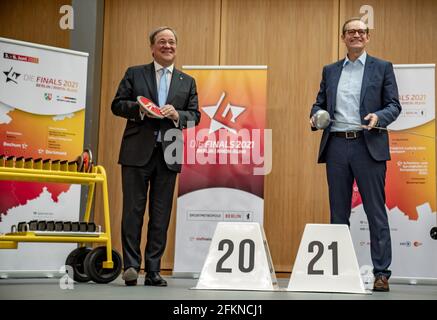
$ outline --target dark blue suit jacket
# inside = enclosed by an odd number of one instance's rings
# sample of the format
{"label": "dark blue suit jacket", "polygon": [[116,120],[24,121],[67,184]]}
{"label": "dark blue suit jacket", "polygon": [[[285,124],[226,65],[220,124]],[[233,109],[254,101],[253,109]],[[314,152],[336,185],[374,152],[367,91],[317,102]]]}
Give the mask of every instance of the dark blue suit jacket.
{"label": "dark blue suit jacket", "polygon": [[[378,59],[367,55],[362,83],[360,99],[360,116],[362,124],[369,124],[363,119],[368,113],[375,113],[378,117],[378,127],[386,127],[391,123],[396,120],[401,111],[398,90],[392,64],[390,62]],[[312,107],[310,117],[321,109],[329,111],[331,119],[334,119],[334,110],[336,103],[337,88],[342,70],[344,59],[324,67],[318,95],[316,101]],[[377,161],[390,160],[388,132],[384,130],[379,130],[375,129],[369,130],[364,129],[364,137],[366,144],[371,156]],[[325,157],[325,148],[328,142],[331,125],[324,130],[321,141],[319,153],[318,162],[322,163],[326,162]]]}

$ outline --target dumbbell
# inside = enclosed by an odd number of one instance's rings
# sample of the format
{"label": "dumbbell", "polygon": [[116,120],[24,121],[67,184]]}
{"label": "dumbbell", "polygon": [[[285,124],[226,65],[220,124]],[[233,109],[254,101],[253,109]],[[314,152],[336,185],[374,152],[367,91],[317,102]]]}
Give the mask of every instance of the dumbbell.
{"label": "dumbbell", "polygon": [[79,222],[79,231],[82,232],[87,232],[88,230],[87,222]]}
{"label": "dumbbell", "polygon": [[29,227],[27,222],[19,222],[17,226],[17,232],[24,232],[28,231],[28,229]]}
{"label": "dumbbell", "polygon": [[80,223],[78,222],[72,222],[71,225],[72,228],[71,229],[72,232],[79,232],[80,230]]}
{"label": "dumbbell", "polygon": [[38,220],[31,220],[29,223],[29,231],[37,231],[38,229]]}
{"label": "dumbbell", "polygon": [[46,231],[55,231],[55,222],[53,221],[47,221],[46,224]]}
{"label": "dumbbell", "polygon": [[71,232],[72,230],[72,222],[70,221],[64,221],[63,224],[63,231],[66,232]]}
{"label": "dumbbell", "polygon": [[87,231],[90,232],[96,232],[96,224],[93,222],[88,222],[87,225]]}
{"label": "dumbbell", "polygon": [[63,231],[64,225],[65,224],[61,221],[55,221],[54,226],[55,224],[54,229],[54,230],[60,232],[58,231]]}
{"label": "dumbbell", "polygon": [[37,230],[40,231],[46,231],[47,229],[47,222],[43,220],[39,221],[37,223]]}

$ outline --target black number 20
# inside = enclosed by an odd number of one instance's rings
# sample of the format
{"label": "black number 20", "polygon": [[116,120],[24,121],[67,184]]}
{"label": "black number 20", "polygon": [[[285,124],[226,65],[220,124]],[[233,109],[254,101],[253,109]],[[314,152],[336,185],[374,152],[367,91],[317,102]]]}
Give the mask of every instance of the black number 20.
{"label": "black number 20", "polygon": [[[240,271],[244,273],[249,273],[254,269],[255,251],[255,244],[253,240],[249,239],[245,239],[240,242],[238,256],[239,254],[239,261],[238,266]],[[223,264],[229,257],[232,253],[234,249],[234,243],[229,239],[224,239],[219,242],[218,250],[223,251],[226,244],[227,246],[227,250],[224,254],[219,260],[216,267],[216,272],[227,273],[232,273],[232,268],[223,268]],[[245,268],[244,253],[247,244],[249,247],[249,257],[248,266]]]}
{"label": "black number 20", "polygon": [[[323,275],[325,271],[321,270],[315,270],[314,267],[315,263],[322,257],[324,251],[324,247],[322,242],[318,241],[313,241],[309,243],[308,248],[308,252],[312,253],[313,251],[314,253],[314,248],[317,247],[318,249],[316,255],[313,257],[308,265],[308,275]],[[329,250],[332,250],[332,269],[333,275],[338,275],[338,243],[336,242],[332,242],[328,247]]]}

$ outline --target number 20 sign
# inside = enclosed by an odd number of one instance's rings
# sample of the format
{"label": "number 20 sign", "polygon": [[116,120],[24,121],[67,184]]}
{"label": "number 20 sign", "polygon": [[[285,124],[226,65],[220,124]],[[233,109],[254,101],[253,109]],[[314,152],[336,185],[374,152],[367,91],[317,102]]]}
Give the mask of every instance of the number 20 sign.
{"label": "number 20 sign", "polygon": [[247,290],[277,290],[278,286],[266,238],[263,229],[258,223],[240,222],[219,222],[217,226],[211,242],[210,248],[195,289]]}

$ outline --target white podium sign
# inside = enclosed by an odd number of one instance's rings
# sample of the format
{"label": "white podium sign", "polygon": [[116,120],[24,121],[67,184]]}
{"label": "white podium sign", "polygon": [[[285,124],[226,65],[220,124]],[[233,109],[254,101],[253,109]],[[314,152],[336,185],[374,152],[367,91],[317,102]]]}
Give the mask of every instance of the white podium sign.
{"label": "white podium sign", "polygon": [[288,291],[325,292],[356,293],[366,294],[363,282],[360,275],[360,271],[349,230],[348,225],[314,224],[307,224],[304,231],[287,290]]}
{"label": "white podium sign", "polygon": [[208,254],[202,269],[197,285],[194,289],[245,290],[263,290],[270,291],[279,289],[267,242],[264,231],[258,223],[234,222],[219,222],[214,233]]}

